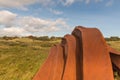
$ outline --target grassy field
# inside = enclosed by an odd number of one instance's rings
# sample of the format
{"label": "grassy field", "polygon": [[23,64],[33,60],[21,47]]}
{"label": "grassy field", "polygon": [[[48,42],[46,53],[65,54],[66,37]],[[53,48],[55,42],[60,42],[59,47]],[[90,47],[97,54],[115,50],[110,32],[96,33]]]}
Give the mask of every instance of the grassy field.
{"label": "grassy field", "polygon": [[[60,40],[52,41],[44,41],[34,40],[34,41],[30,39],[26,38],[21,38],[17,39],[11,40],[6,40],[0,39],[0,80],[31,80],[33,76],[34,76],[37,71],[48,55],[49,50],[51,46],[60,42]],[[120,41],[108,41],[110,42],[106,42],[110,45],[120,51]],[[120,77],[116,76],[116,80],[120,80]],[[116,72],[115,75],[117,75]]]}
{"label": "grassy field", "polygon": [[35,40],[35,41],[25,38],[21,38],[23,39],[6,40],[2,40],[1,38],[0,43],[0,80],[31,80],[34,75],[37,71],[43,62],[46,58],[48,54],[50,47],[55,44],[59,42],[60,42],[60,40],[56,41],[39,41]]}

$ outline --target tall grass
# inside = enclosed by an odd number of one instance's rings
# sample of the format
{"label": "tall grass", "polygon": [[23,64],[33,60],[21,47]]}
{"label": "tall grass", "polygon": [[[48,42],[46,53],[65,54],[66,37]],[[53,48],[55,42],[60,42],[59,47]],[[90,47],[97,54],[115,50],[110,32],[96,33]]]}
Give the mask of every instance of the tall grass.
{"label": "tall grass", "polygon": [[0,40],[0,80],[31,80],[35,74],[38,70],[39,68],[46,58],[48,54],[50,47],[56,43],[57,43],[59,42],[47,41],[46,42],[35,40],[35,41],[28,39],[18,39],[14,40]]}

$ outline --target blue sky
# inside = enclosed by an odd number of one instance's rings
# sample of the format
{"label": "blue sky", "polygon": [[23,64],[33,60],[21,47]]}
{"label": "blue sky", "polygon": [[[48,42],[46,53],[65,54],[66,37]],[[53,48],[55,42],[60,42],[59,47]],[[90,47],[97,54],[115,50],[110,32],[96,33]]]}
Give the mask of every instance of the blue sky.
{"label": "blue sky", "polygon": [[101,30],[101,31],[105,37],[115,36],[119,36],[120,38],[120,0],[0,0],[0,36],[6,36],[4,35],[11,36],[25,36],[29,35],[42,36],[46,35],[51,36],[63,36],[68,33],[72,33],[71,32],[74,28],[76,26],[80,25],[88,27],[95,27]]}

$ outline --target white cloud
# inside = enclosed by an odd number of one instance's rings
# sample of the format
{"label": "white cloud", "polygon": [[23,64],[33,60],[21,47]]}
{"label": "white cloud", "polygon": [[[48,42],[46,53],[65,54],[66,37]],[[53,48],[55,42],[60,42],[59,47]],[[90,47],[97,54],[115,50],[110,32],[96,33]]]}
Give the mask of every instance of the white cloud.
{"label": "white cloud", "polygon": [[[47,6],[48,7],[50,5],[54,6],[55,5],[61,4],[65,6],[69,6],[76,2],[80,2],[79,3],[83,2],[87,4],[91,3],[92,2],[96,2],[96,3],[104,1],[105,0],[0,0],[0,8],[16,8],[26,10],[28,10],[27,7],[28,6],[36,3],[43,6]],[[110,0],[108,1],[110,2],[106,3],[106,6],[112,5],[113,1],[114,0]],[[55,12],[59,14],[59,13],[55,11]]]}
{"label": "white cloud", "polygon": [[7,28],[4,28],[0,29],[0,36],[23,36],[28,34],[24,29],[17,27],[11,27]]}
{"label": "white cloud", "polygon": [[104,0],[60,0],[60,1],[64,6],[68,6],[71,5],[76,2],[80,3],[83,2],[87,4],[89,4],[91,2],[97,2],[95,3],[99,2],[102,2]]}
{"label": "white cloud", "polygon": [[55,4],[56,1],[54,0],[0,0],[0,7],[3,8],[16,8],[20,9],[27,10],[27,6],[37,3],[43,6],[46,6]]}
{"label": "white cloud", "polygon": [[1,25],[5,25],[9,27],[12,23],[13,24],[12,22],[16,19],[17,15],[8,11],[2,10],[4,11],[0,11],[0,23]]}
{"label": "white cloud", "polygon": [[4,7],[7,8],[5,7],[10,8],[8,7],[16,8],[20,8],[25,9],[25,6],[36,3],[38,1],[36,0],[0,0],[0,7]]}
{"label": "white cloud", "polygon": [[[61,3],[65,6],[69,6],[76,2],[80,3],[84,3],[89,4],[94,2],[95,3],[99,3],[104,1],[106,0],[60,0]],[[112,5],[114,0],[108,0],[108,3],[107,1],[106,6],[111,6]]]}
{"label": "white cloud", "polygon": [[38,18],[27,16],[25,17],[18,18],[20,19],[18,20],[19,24],[18,22],[19,26],[23,26],[26,31],[34,33],[35,32],[40,32],[38,31],[42,32],[46,32],[44,31],[48,32],[55,31],[59,30],[59,26],[56,25],[61,24],[61,21],[59,24],[59,22],[57,23],[55,22],[59,20],[52,21],[54,20],[46,20]]}
{"label": "white cloud", "polygon": [[85,1],[87,5],[88,4],[90,3],[90,0],[87,0]]}
{"label": "white cloud", "polygon": [[107,7],[112,5],[113,4],[113,0],[109,0],[106,4]]}
{"label": "white cloud", "polygon": [[49,9],[50,11],[51,12],[56,15],[59,15],[64,13],[61,11],[55,10],[51,8]]}
{"label": "white cloud", "polygon": [[64,0],[66,1],[62,0],[60,1],[64,4],[63,5],[67,6],[72,4],[76,1],[74,0]]}
{"label": "white cloud", "polygon": [[59,31],[66,28],[67,30],[69,27],[64,19],[49,20],[45,19],[38,18],[30,16],[25,16],[23,17],[11,12],[7,11],[0,11],[2,17],[2,12],[6,12],[5,16],[1,18],[1,22],[0,24],[5,26],[3,27],[0,26],[1,27],[0,30],[0,36],[3,35],[14,35],[12,36],[16,35],[20,35],[33,34],[35,35],[39,33],[39,35],[46,33],[50,32],[48,33],[50,33],[54,32]]}
{"label": "white cloud", "polygon": [[104,0],[85,0],[86,5],[87,4],[91,4],[89,3],[92,2],[92,1],[96,3],[102,2]]}

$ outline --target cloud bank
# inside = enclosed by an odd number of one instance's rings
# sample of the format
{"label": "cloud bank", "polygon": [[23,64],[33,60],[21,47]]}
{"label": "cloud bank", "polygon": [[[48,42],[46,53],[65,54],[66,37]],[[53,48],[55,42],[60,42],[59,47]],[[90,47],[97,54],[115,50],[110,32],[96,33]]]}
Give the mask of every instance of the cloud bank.
{"label": "cloud bank", "polygon": [[[0,7],[3,8],[19,8],[25,10],[27,9],[27,6],[31,5],[36,3],[41,5],[44,6],[54,5],[61,4],[65,6],[67,6],[71,5],[76,2],[81,3],[82,2],[88,4],[90,4],[92,2],[99,3],[97,2],[102,2],[105,0],[0,0]],[[109,1],[105,4],[109,6],[110,5],[112,5],[113,1],[114,0],[107,0]]]}
{"label": "cloud bank", "polygon": [[0,27],[3,27],[0,30],[0,36],[6,35],[9,36],[14,36],[16,35],[21,36],[33,34],[35,35],[39,34],[37,35],[44,35],[46,33],[50,33],[62,30],[63,29],[68,29],[69,27],[65,20],[64,19],[60,19],[60,18],[55,20],[47,19],[49,20],[34,17],[30,16],[23,16],[23,17],[18,15],[18,14],[13,13],[8,11],[2,10],[4,11],[0,11],[1,18],[0,19]]}

